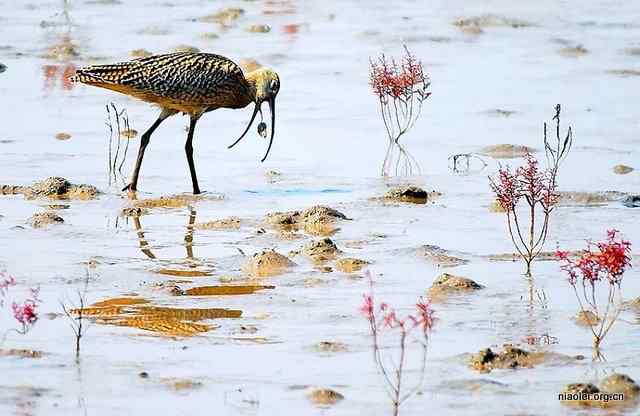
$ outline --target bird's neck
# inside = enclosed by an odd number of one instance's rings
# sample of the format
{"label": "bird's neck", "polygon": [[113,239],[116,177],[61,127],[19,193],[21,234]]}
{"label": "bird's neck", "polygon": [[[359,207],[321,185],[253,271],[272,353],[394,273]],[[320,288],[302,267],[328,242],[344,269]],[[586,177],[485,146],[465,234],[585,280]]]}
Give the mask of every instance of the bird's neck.
{"label": "bird's neck", "polygon": [[248,84],[248,97],[251,102],[255,102],[257,97],[258,89],[258,85],[261,73],[257,69],[246,74],[245,78]]}

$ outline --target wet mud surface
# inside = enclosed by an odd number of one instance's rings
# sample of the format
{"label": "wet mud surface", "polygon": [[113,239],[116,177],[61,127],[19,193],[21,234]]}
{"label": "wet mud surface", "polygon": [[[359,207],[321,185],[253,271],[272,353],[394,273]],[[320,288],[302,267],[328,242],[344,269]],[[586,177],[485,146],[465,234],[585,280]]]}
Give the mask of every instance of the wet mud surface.
{"label": "wet mud surface", "polygon": [[[628,103],[638,81],[639,6],[634,2],[569,2],[561,12],[551,0],[524,5],[500,1],[468,3],[387,3],[270,1],[168,2],[122,0],[73,2],[67,20],[60,3],[0,3],[5,36],[0,41],[0,92],[5,102],[0,142],[0,268],[14,275],[21,290],[39,284],[42,318],[26,337],[10,331],[0,346],[0,415],[224,414],[385,415],[391,409],[372,360],[367,323],[358,310],[372,274],[378,298],[409,312],[418,297],[433,295],[437,321],[429,349],[426,382],[417,395],[403,405],[402,414],[475,415],[603,414],[598,403],[574,409],[557,399],[562,390],[624,390],[632,397],[637,389],[624,378],[606,379],[614,372],[640,379],[639,311],[640,269],[637,259],[625,277],[624,292],[628,305],[603,347],[607,361],[592,363],[590,330],[579,322],[579,309],[552,253],[559,247],[575,252],[609,228],[622,229],[626,238],[640,245],[637,109]],[[193,147],[203,195],[193,196],[184,151],[186,118],[172,117],[155,132],[144,161],[137,196],[121,192],[131,171],[141,135],[157,116],[157,109],[116,94],[70,84],[66,78],[81,66],[192,48],[229,56],[245,68],[272,67],[282,78],[275,144],[267,162],[259,163],[267,143],[254,131],[232,151],[225,148],[244,130],[250,110],[221,110],[205,114],[199,123]],[[542,125],[558,100],[563,104],[563,119],[575,126],[574,148],[561,168],[559,184],[563,200],[554,213],[546,246],[534,265],[534,288],[530,287],[507,235],[504,213],[489,211],[494,201],[487,179],[501,165],[519,166],[528,150],[543,160]],[[405,142],[423,171],[411,178],[378,178],[387,143],[377,103],[368,87],[368,58],[382,52],[396,56],[404,42],[422,59],[431,76],[435,94]],[[73,333],[59,303],[74,309],[88,275],[84,316],[89,327],[76,362]],[[131,124],[118,138],[105,127],[105,105],[111,102],[126,110]],[[479,171],[452,172],[447,159],[459,153],[478,153],[486,165]],[[9,303],[0,317],[2,329],[13,325]],[[125,163],[110,174],[111,159],[117,148]]]}

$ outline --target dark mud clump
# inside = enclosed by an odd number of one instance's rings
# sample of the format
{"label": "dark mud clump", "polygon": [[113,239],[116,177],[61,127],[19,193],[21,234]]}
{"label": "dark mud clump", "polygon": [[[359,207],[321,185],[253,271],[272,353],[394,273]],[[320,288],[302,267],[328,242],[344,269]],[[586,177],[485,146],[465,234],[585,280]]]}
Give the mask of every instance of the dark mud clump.
{"label": "dark mud clump", "polygon": [[199,19],[201,22],[210,23],[217,23],[221,25],[225,26],[229,25],[241,17],[245,12],[243,8],[236,8],[230,7],[228,8],[224,8],[213,14],[205,16]]}
{"label": "dark mud clump", "polygon": [[303,211],[299,211],[277,212],[268,214],[266,218],[266,222],[282,231],[286,231],[290,232],[295,231],[302,230],[312,235],[323,236],[331,235],[338,231],[336,224],[337,220],[348,220],[348,218],[341,212],[332,208],[324,206],[314,206]]}
{"label": "dark mud clump", "polygon": [[274,250],[266,250],[256,254],[243,266],[243,270],[252,277],[265,277],[278,275],[284,273],[291,267],[296,265],[290,259]]}
{"label": "dark mud clump", "polygon": [[316,262],[323,262],[329,260],[334,260],[337,256],[341,252],[333,241],[329,238],[324,238],[324,239],[313,241],[309,243],[302,248],[302,253],[311,259]]}
{"label": "dark mud clump", "polygon": [[67,179],[60,177],[50,177],[42,181],[37,182],[30,186],[0,185],[0,194],[21,194],[28,199],[44,198],[55,199],[91,199],[96,198],[99,192],[95,186],[83,184],[72,184]]}
{"label": "dark mud clump", "polygon": [[404,185],[402,186],[394,187],[386,192],[382,198],[383,200],[399,202],[405,202],[419,204],[425,204],[430,200],[434,199],[441,195],[441,194],[435,191],[428,192],[418,186],[412,185]]}
{"label": "dark mud clump", "polygon": [[232,230],[239,229],[241,222],[240,218],[236,217],[227,218],[210,221],[203,223],[199,223],[195,224],[195,228],[199,229],[208,230]]}
{"label": "dark mud clump", "polygon": [[346,344],[338,342],[326,341],[322,341],[314,345],[314,349],[318,352],[323,353],[332,353],[345,352],[349,350]]}
{"label": "dark mud clump", "polygon": [[[630,377],[624,374],[614,373],[602,380],[599,387],[589,383],[574,383],[567,385],[561,393],[566,398],[562,400],[563,404],[573,407],[584,408],[603,408],[624,407],[636,405],[640,398],[640,386]],[[602,398],[598,393],[614,394],[618,393],[623,395],[623,400],[614,401]]]}
{"label": "dark mud clump", "polygon": [[615,69],[613,70],[608,70],[607,73],[621,77],[625,78],[634,77],[640,76],[640,70],[622,69]]}
{"label": "dark mud clump", "polygon": [[369,264],[369,262],[361,259],[353,258],[343,258],[336,261],[336,268],[340,271],[346,273],[351,273],[359,271],[365,267]]}
{"label": "dark mud clump", "polygon": [[447,273],[443,273],[437,278],[429,289],[427,294],[431,297],[442,297],[453,294],[461,294],[473,292],[484,288],[484,286],[479,284],[473,280],[468,278],[452,275]]}
{"label": "dark mud clump", "polygon": [[64,219],[54,212],[48,211],[46,212],[36,213],[29,219],[29,223],[35,228],[45,228],[49,226],[49,225],[58,224],[64,223]]}
{"label": "dark mud clump", "polygon": [[581,45],[576,45],[578,46],[568,46],[561,49],[558,52],[562,55],[566,57],[574,58],[582,56],[587,54],[589,51]]}
{"label": "dark mud clump", "polygon": [[624,175],[630,173],[634,171],[634,168],[626,165],[618,164],[620,165],[615,165],[613,168],[613,172],[616,174],[620,175]]}
{"label": "dark mud clump", "polygon": [[[498,262],[499,261],[507,261],[516,262],[521,260],[521,256],[517,253],[502,253],[498,254],[492,254],[485,257],[490,261]],[[547,251],[539,252],[534,261],[559,261],[556,252]],[[582,254],[582,251],[577,250],[573,250],[568,252],[569,257],[576,257]]]}
{"label": "dark mud clump", "polygon": [[29,349],[16,349],[12,348],[10,349],[0,349],[0,357],[4,356],[8,357],[31,358],[40,358],[45,354],[41,351]]}
{"label": "dark mud clump", "polygon": [[481,149],[480,154],[498,159],[510,159],[523,157],[527,155],[535,152],[536,150],[530,147],[522,145],[506,144],[498,144],[485,147]]}
{"label": "dark mud clump", "polygon": [[623,205],[629,208],[635,208],[640,207],[640,195],[629,195],[623,199],[622,202]]}
{"label": "dark mud clump", "polygon": [[502,27],[521,28],[533,26],[535,25],[533,23],[523,20],[511,18],[490,14],[457,20],[452,23],[465,33],[472,34],[479,34],[483,33],[483,29],[489,27]]}
{"label": "dark mud clump", "polygon": [[471,355],[469,362],[470,367],[482,373],[488,373],[495,369],[505,369],[532,368],[541,363],[553,360],[560,360],[565,361],[577,359],[567,356],[544,352],[527,351],[513,346],[509,344],[504,344],[502,352],[496,353],[490,348],[484,349],[475,354]]}
{"label": "dark mud clump", "polygon": [[340,401],[344,399],[343,395],[333,390],[329,389],[315,389],[309,393],[308,397],[310,401],[317,405],[322,406],[328,406],[333,405]]}
{"label": "dark mud clump", "polygon": [[425,258],[429,262],[434,264],[439,267],[453,267],[469,263],[468,260],[457,257],[449,254],[450,253],[446,250],[434,245],[424,245],[417,250],[418,256]]}
{"label": "dark mud clump", "polygon": [[622,200],[625,196],[625,194],[617,191],[606,191],[604,192],[560,192],[560,203],[564,205],[593,206],[605,205],[606,203]]}

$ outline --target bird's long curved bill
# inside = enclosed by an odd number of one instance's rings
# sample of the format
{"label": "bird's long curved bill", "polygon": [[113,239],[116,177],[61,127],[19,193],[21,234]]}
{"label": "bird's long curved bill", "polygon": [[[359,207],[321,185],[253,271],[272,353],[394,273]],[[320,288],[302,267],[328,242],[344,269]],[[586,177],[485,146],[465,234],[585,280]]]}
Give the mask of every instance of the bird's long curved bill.
{"label": "bird's long curved bill", "polygon": [[250,120],[245,130],[242,134],[235,142],[228,146],[228,149],[230,149],[240,142],[247,133],[251,127],[254,120],[257,114],[260,110],[261,105],[260,104],[256,104],[254,108],[254,111]]}
{"label": "bird's long curved bill", "polygon": [[269,104],[271,116],[271,134],[269,144],[266,152],[264,156],[261,161],[261,163],[265,161],[271,149],[274,137],[275,129],[275,98],[273,98],[269,100]]}

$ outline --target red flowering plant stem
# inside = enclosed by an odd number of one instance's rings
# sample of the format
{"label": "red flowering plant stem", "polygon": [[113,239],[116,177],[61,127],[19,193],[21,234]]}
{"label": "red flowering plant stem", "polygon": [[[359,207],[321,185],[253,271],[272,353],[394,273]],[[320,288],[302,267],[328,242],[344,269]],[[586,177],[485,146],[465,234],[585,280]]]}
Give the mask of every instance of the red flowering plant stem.
{"label": "red flowering plant stem", "polygon": [[[4,337],[0,341],[3,341],[9,331],[14,331],[22,335],[26,335],[39,319],[38,307],[41,302],[39,298],[39,288],[30,288],[30,295],[21,302],[12,301],[11,306],[11,313],[18,326],[10,329],[6,332]],[[15,279],[4,271],[0,271],[0,308],[4,307],[4,302],[9,292],[10,288],[16,285]]]}
{"label": "red flowering plant stem", "polygon": [[400,143],[399,139],[414,126],[420,114],[423,103],[431,94],[428,90],[430,86],[430,81],[428,75],[424,71],[422,63],[415,58],[405,45],[405,54],[398,63],[395,59],[389,59],[383,54],[376,60],[371,60],[369,82],[373,92],[379,100],[380,109],[389,142],[382,168],[382,176],[389,175],[395,160],[395,174],[411,174],[415,167],[419,172],[419,166],[416,161],[405,149]]}
{"label": "red flowering plant stem", "polygon": [[506,213],[508,231],[515,248],[526,264],[525,274],[531,277],[531,263],[540,253],[546,240],[548,233],[550,215],[558,202],[559,196],[556,190],[556,184],[555,175],[551,169],[541,170],[538,162],[530,153],[525,156],[525,164],[513,172],[507,167],[500,167],[497,178],[490,178],[490,185],[500,206]]}
{"label": "red flowering plant stem", "polygon": [[[383,379],[385,390],[392,402],[394,415],[398,415],[400,406],[420,389],[423,383],[425,374],[428,344],[431,330],[434,324],[434,313],[429,302],[421,298],[416,302],[414,314],[410,314],[400,318],[394,308],[384,302],[376,304],[373,292],[373,282],[371,275],[367,273],[370,283],[370,293],[363,295],[363,302],[360,311],[369,323],[372,340],[374,362]],[[409,346],[419,345],[421,362],[419,380],[408,389],[404,379],[407,362]],[[394,339],[396,339],[399,356],[396,360],[382,354],[383,340]]]}
{"label": "red flowering plant stem", "polygon": [[[561,260],[561,270],[566,273],[568,282],[572,287],[582,313],[592,332],[594,347],[597,356],[599,356],[599,348],[602,342],[616,321],[623,308],[623,303],[621,291],[622,280],[625,272],[631,265],[631,243],[618,237],[619,232],[615,230],[607,230],[607,240],[600,242],[587,241],[587,248],[575,259],[570,257],[568,252],[558,250],[555,255]],[[599,304],[597,287],[601,285],[607,285],[608,292],[605,306]]]}

